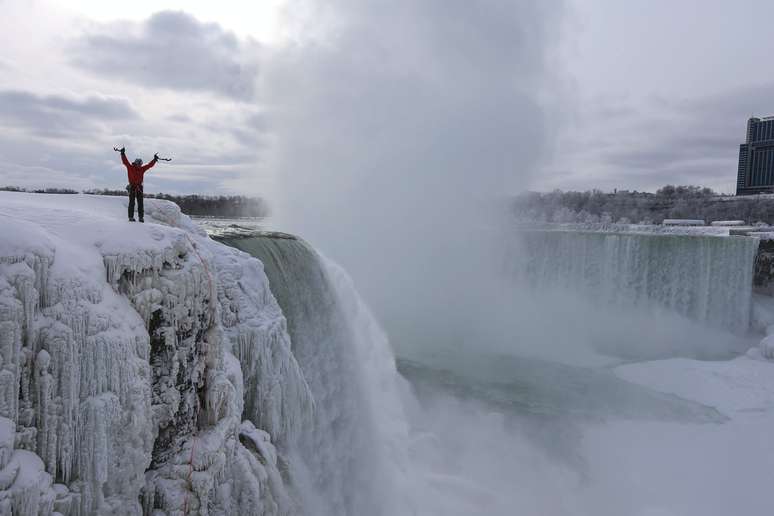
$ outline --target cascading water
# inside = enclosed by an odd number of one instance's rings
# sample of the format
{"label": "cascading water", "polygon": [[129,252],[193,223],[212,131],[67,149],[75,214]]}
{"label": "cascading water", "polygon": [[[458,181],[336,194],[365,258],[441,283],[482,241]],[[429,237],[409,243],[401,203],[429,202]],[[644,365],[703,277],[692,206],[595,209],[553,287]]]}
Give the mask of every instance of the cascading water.
{"label": "cascading water", "polygon": [[[330,516],[354,516],[387,514],[391,475],[386,474],[384,444],[390,440],[381,436],[386,428],[374,410],[391,406],[399,411],[399,402],[375,404],[371,398],[376,389],[385,389],[385,383],[372,376],[386,372],[387,382],[397,379],[392,358],[385,338],[354,292],[344,272],[328,263],[304,242],[291,236],[277,233],[266,233],[242,238],[221,238],[223,242],[248,253],[262,261],[272,290],[287,320],[293,352],[313,395],[315,406],[312,425],[298,430],[298,441],[288,451],[291,481],[307,514]],[[367,366],[376,363],[381,372]],[[389,426],[395,428],[394,420]]]}
{"label": "cascading water", "polygon": [[[278,233],[256,233],[218,237],[224,242],[261,260],[272,291],[285,316],[293,353],[315,402],[311,424],[297,430],[297,440],[278,440],[278,448],[287,465],[288,483],[307,515],[346,515],[468,514],[485,505],[491,514],[510,514],[515,506],[567,515],[574,512],[569,498],[553,506],[549,496],[534,495],[548,478],[571,491],[575,476],[584,477],[585,459],[578,454],[580,432],[588,420],[616,418],[715,423],[725,419],[714,409],[626,384],[607,371],[565,366],[519,356],[520,342],[546,344],[567,340],[572,345],[609,340],[654,350],[655,356],[687,335],[703,348],[728,345],[728,335],[719,338],[698,324],[716,324],[727,330],[744,332],[749,320],[752,270],[757,240],[746,238],[545,231],[524,233],[516,260],[509,262],[510,271],[533,286],[532,303],[511,303],[507,296],[492,298],[486,308],[488,330],[479,325],[460,335],[462,350],[435,351],[407,373],[420,392],[419,405],[398,373],[387,339],[360,298],[346,273],[298,238]],[[622,307],[622,314],[596,309],[604,319],[593,324],[601,333],[580,334],[570,330],[572,319],[562,319],[562,324],[546,324],[566,315],[557,304],[545,305],[533,294],[553,288],[564,296],[575,290],[579,296]],[[524,457],[540,466],[525,477],[518,461]],[[472,421],[486,416],[492,434],[481,440],[482,427]],[[524,490],[515,491],[498,482],[518,478]],[[647,321],[649,333],[630,331]],[[467,345],[475,346],[475,356],[464,355]],[[650,307],[661,307],[661,317],[653,317]],[[575,298],[567,304],[574,311],[581,307]],[[666,336],[653,335],[660,327]],[[584,311],[582,327],[589,325]]]}
{"label": "cascading water", "polygon": [[755,238],[731,236],[648,234],[561,230],[524,230],[519,232],[519,251],[512,265],[516,276],[531,286],[542,289],[557,288],[576,292],[587,298],[610,305],[636,308],[650,306],[668,310],[702,323],[736,333],[743,333],[749,328],[753,269],[758,242]]}
{"label": "cascading water", "polygon": [[[311,423],[298,430],[296,439],[277,441],[288,484],[306,515],[468,515],[482,510],[490,514],[512,514],[517,507],[526,513],[591,514],[578,509],[577,498],[590,465],[582,451],[584,431],[600,420],[637,420],[711,424],[727,421],[724,415],[711,407],[629,384],[606,369],[565,365],[520,355],[520,346],[582,345],[606,339],[656,351],[654,358],[661,357],[656,327],[671,339],[696,341],[701,348],[728,345],[728,333],[701,328],[707,323],[742,332],[748,324],[752,268],[757,243],[755,239],[566,232],[525,234],[519,262],[510,261],[510,270],[536,288],[520,292],[530,297],[530,303],[517,302],[491,287],[491,300],[482,309],[486,323],[471,327],[448,347],[417,354],[417,362],[403,360],[405,372],[417,389],[419,403],[398,374],[388,341],[342,269],[326,260],[303,241],[289,235],[263,232],[218,239],[261,260],[272,291],[286,319],[292,350],[315,404]],[[574,297],[564,306],[543,303],[535,293],[553,288],[568,299],[573,289],[583,298],[593,296],[605,306],[588,309]],[[575,331],[563,308],[580,312],[580,331]],[[565,496],[558,500],[544,490],[546,485],[558,485]],[[512,292],[513,286],[502,281],[498,286]],[[654,318],[650,306],[664,309]],[[719,286],[726,291],[719,297],[712,291]],[[603,318],[589,323],[590,313]]]}

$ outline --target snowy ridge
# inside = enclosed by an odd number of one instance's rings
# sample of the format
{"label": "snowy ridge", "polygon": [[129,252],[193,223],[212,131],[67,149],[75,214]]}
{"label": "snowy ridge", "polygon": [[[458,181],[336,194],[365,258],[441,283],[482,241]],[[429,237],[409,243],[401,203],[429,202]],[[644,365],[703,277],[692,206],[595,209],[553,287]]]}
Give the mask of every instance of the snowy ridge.
{"label": "snowy ridge", "polygon": [[289,514],[294,510],[279,468],[282,458],[273,445],[293,441],[293,430],[309,416],[312,404],[308,388],[291,352],[285,320],[268,286],[260,261],[212,241],[170,202],[147,200],[145,225],[125,222],[126,199],[5,193],[0,195],[0,514],[28,515],[145,514]]}

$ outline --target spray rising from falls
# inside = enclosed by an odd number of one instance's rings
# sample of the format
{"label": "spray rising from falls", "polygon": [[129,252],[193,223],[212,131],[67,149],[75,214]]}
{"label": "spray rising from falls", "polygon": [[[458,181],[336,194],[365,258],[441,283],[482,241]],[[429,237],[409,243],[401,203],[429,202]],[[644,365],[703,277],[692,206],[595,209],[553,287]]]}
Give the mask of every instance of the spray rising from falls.
{"label": "spray rising from falls", "polygon": [[758,239],[747,237],[699,236],[573,231],[526,230],[519,233],[520,247],[513,264],[516,276],[534,287],[567,289],[604,304],[633,308],[649,307],[667,310],[701,323],[736,333],[745,333],[750,323],[753,266],[758,246]]}

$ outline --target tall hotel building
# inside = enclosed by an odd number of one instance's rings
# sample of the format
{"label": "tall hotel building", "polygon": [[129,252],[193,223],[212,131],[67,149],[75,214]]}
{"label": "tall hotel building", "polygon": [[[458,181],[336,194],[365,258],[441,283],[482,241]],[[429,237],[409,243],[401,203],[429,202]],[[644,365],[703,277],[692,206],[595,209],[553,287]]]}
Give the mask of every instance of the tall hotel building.
{"label": "tall hotel building", "polygon": [[774,116],[762,118],[749,118],[747,125],[746,143],[740,144],[736,195],[745,195],[763,193],[774,193]]}

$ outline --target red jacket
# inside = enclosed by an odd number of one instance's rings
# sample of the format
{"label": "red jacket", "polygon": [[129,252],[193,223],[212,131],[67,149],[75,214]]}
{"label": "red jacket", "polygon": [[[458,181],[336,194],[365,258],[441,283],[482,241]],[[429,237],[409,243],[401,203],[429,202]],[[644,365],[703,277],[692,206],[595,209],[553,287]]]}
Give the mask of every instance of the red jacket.
{"label": "red jacket", "polygon": [[128,180],[131,185],[142,185],[144,173],[155,165],[157,161],[155,157],[147,164],[138,167],[129,162],[126,157],[125,153],[121,153],[122,162],[127,170],[128,176]]}

